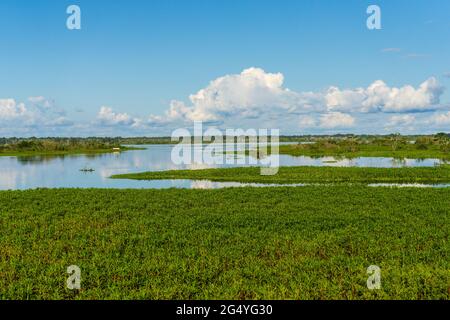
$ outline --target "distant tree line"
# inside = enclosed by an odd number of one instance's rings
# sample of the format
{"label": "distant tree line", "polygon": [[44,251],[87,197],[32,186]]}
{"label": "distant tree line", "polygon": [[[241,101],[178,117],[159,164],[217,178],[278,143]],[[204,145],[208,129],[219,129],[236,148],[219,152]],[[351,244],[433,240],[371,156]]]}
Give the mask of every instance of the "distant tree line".
{"label": "distant tree line", "polygon": [[[116,148],[122,145],[163,144],[178,143],[169,137],[89,137],[85,138],[77,137],[70,138],[58,137],[33,137],[27,138],[11,137],[9,138],[0,138],[0,152],[15,151],[59,151],[82,150],[94,150]],[[450,147],[450,133],[438,133],[433,135],[413,135],[403,136],[399,134],[381,135],[360,135],[348,134],[326,135],[312,135],[280,136],[279,140],[282,142],[298,142],[313,141],[319,144],[315,147],[332,147],[338,145],[351,149],[355,149],[358,145],[365,144],[384,146],[390,146],[395,150],[403,147],[402,146],[414,144],[419,149],[426,149],[431,146],[438,146],[445,151],[449,151]]]}

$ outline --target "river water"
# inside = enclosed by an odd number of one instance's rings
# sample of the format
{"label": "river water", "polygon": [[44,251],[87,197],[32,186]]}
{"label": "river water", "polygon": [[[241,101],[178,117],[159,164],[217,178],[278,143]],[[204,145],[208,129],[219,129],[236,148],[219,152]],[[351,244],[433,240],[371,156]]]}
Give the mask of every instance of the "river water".
{"label": "river water", "polygon": [[[173,145],[145,145],[146,150],[136,150],[117,153],[90,155],[44,156],[22,157],[0,157],[0,190],[16,190],[40,188],[169,188],[216,188],[246,186],[262,186],[258,184],[243,184],[231,182],[222,183],[209,181],[175,180],[145,181],[118,179],[109,179],[110,175],[117,174],[130,173],[148,171],[157,171],[183,169],[197,169],[240,166],[250,165],[248,156],[230,154],[224,155],[228,160],[233,159],[243,161],[247,164],[238,164],[208,165],[204,164],[182,165],[177,165],[172,162],[171,155]],[[365,157],[350,159],[336,159],[332,157],[315,158],[307,157],[295,157],[287,155],[280,155],[279,160],[280,166],[337,166],[378,167],[396,167],[435,166],[442,162],[437,159],[428,159],[422,160],[412,159],[398,160],[390,158],[373,158]],[[93,168],[94,172],[81,172],[82,168]]]}

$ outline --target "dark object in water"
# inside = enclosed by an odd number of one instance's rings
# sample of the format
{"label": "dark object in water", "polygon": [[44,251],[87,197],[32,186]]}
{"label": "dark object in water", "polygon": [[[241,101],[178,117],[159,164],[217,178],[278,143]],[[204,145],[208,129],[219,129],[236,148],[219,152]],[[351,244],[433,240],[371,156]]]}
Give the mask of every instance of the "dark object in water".
{"label": "dark object in water", "polygon": [[96,170],[92,168],[84,168],[79,170],[82,172],[93,172]]}

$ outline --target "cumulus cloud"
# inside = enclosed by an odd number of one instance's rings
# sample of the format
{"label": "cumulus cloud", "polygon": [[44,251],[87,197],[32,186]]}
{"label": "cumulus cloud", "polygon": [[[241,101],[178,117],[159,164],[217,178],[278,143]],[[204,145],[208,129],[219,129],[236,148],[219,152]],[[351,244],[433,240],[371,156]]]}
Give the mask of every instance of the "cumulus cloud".
{"label": "cumulus cloud", "polygon": [[323,128],[328,129],[341,128],[345,128],[352,127],[355,123],[355,118],[348,114],[346,114],[339,112],[332,112],[321,115],[320,120],[320,127]]}
{"label": "cumulus cloud", "polygon": [[391,87],[381,80],[375,81],[366,88],[343,89],[333,86],[324,91],[314,92],[296,92],[284,87],[284,76],[280,73],[269,73],[259,68],[249,68],[244,70],[239,74],[226,75],[211,81],[209,85],[189,97],[190,104],[175,100],[171,102],[168,110],[161,116],[151,115],[148,122],[152,124],[166,124],[175,121],[196,121],[215,122],[234,117],[248,119],[257,118],[263,115],[276,114],[287,116],[291,114],[320,113],[332,113],[336,112],[349,113],[359,113],[380,112],[391,113],[432,111],[439,108],[440,98],[443,92],[443,88],[433,76],[415,88],[409,84],[402,87]]}
{"label": "cumulus cloud", "polygon": [[61,109],[55,108],[54,103],[42,97],[30,97],[28,100],[29,104],[15,102],[17,101],[13,99],[0,99],[0,124],[4,130],[13,130],[31,128],[38,129],[41,127],[60,127],[69,126],[74,123],[64,116],[65,112]]}
{"label": "cumulus cloud", "polygon": [[112,108],[104,106],[102,106],[97,116],[97,118],[99,121],[101,125],[110,126],[122,125],[123,126],[131,126],[136,125],[141,121],[138,119],[136,119],[132,117],[126,113],[118,113],[114,112]]}
{"label": "cumulus cloud", "polygon": [[0,120],[12,120],[17,119],[26,115],[27,111],[26,106],[22,103],[18,103],[13,99],[0,99]]}
{"label": "cumulus cloud", "polygon": [[325,98],[328,110],[333,111],[373,112],[407,112],[428,111],[435,110],[440,101],[440,97],[443,92],[443,88],[433,76],[420,85],[417,89],[410,85],[407,85],[399,88],[393,87],[389,87],[385,82],[378,80],[372,83],[369,87],[346,90],[341,90],[336,87],[331,87],[328,91]]}
{"label": "cumulus cloud", "polygon": [[[242,117],[254,118],[258,116],[263,109],[272,108],[284,108],[288,109],[297,98],[297,94],[289,91],[289,89],[283,88],[284,76],[280,73],[267,73],[263,70],[258,68],[251,68],[243,70],[240,74],[228,75],[212,80],[209,85],[189,97],[191,105],[187,106],[184,102],[178,101],[172,101],[169,109],[164,116],[168,120],[207,121],[217,121],[229,116],[238,115]],[[163,121],[161,117],[151,116],[151,121]]]}
{"label": "cumulus cloud", "polygon": [[[412,85],[393,87],[378,79],[366,87],[341,89],[335,85],[319,91],[293,91],[285,86],[283,74],[267,72],[260,68],[251,67],[237,74],[224,75],[213,80],[205,87],[189,96],[188,102],[173,100],[162,115],[151,114],[146,117],[136,117],[124,112],[116,111],[107,106],[101,106],[95,120],[85,124],[90,126],[89,130],[103,132],[125,132],[130,129],[134,132],[147,132],[151,130],[169,130],[181,126],[188,125],[194,121],[202,121],[215,126],[275,126],[295,128],[327,129],[355,127],[357,116],[359,125],[365,118],[380,114],[384,122],[379,127],[386,126],[411,125],[414,117],[406,114],[450,109],[450,105],[443,105],[440,100],[444,89],[433,76],[416,87]],[[12,99],[0,99],[0,124],[3,128],[14,127],[54,127],[71,126],[75,124],[65,117],[65,111],[57,106],[54,100],[42,96],[35,96],[27,99],[26,103],[19,103]],[[446,114],[436,117],[433,123],[445,123]],[[386,118],[393,113],[391,118]]]}
{"label": "cumulus cloud", "polygon": [[282,113],[297,113],[314,112],[323,107],[323,97],[322,93],[306,92],[298,93],[283,87],[284,77],[281,73],[268,73],[259,68],[248,68],[237,74],[223,76],[211,81],[208,86],[189,96],[190,104],[175,100],[171,102],[169,107],[164,116],[151,115],[149,120],[152,124],[176,121],[193,121],[216,122],[232,117],[237,117],[247,119],[255,119],[264,114]]}

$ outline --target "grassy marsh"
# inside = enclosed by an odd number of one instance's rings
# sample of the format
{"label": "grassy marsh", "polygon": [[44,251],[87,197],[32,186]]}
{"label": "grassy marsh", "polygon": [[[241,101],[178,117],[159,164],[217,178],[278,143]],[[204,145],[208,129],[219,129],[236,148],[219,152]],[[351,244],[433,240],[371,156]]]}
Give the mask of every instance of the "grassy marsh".
{"label": "grassy marsh", "polygon": [[434,167],[374,168],[344,167],[280,167],[277,175],[261,176],[259,167],[233,168],[226,168],[195,170],[180,170],[149,172],[130,174],[115,175],[110,178],[118,179],[156,180],[169,179],[186,179],[219,181],[270,183],[357,183],[363,184],[372,183],[423,183],[427,184],[438,183],[450,183],[450,166],[443,165]]}

